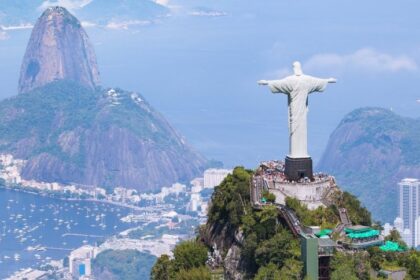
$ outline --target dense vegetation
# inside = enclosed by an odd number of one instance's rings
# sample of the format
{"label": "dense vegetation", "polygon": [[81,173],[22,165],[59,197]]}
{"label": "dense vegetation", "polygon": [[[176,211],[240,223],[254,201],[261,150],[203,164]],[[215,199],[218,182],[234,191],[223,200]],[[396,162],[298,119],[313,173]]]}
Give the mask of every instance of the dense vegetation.
{"label": "dense vegetation", "polygon": [[97,279],[135,280],[142,279],[148,279],[152,266],[156,259],[155,257],[145,253],[142,253],[136,250],[106,250],[98,255],[94,260],[92,264],[94,274]]}
{"label": "dense vegetation", "polygon": [[[332,271],[331,276],[331,280],[338,280],[345,279],[354,280],[363,279],[361,280],[375,279],[373,275],[374,275],[382,270],[391,271],[405,270],[407,274],[404,279],[409,280],[420,279],[420,252],[414,250],[410,250],[405,252],[383,252],[377,247],[372,247],[367,250],[355,253],[348,253],[338,252],[332,257],[331,266]],[[381,274],[379,273],[377,277],[381,279]],[[401,242],[398,238],[396,241]]]}
{"label": "dense vegetation", "polygon": [[300,279],[303,265],[300,259],[300,252],[299,241],[292,236],[288,229],[278,222],[278,213],[275,206],[268,206],[260,211],[256,211],[251,207],[249,194],[252,171],[239,167],[234,169],[233,174],[228,176],[215,190],[213,194],[211,206],[209,210],[207,227],[212,227],[216,225],[216,235],[225,229],[232,235],[239,230],[243,235],[244,239],[241,254],[242,265],[248,278],[264,279],[268,275],[280,275],[284,279]]}
{"label": "dense vegetation", "polygon": [[[224,258],[236,233],[243,237],[240,247],[240,269],[246,279],[264,280],[269,279],[303,279],[303,264],[300,259],[300,247],[299,240],[292,235],[287,226],[283,225],[278,217],[278,211],[274,205],[268,205],[261,210],[256,210],[251,207],[249,194],[252,171],[237,167],[214,191],[208,215],[208,223],[200,229],[200,235],[198,240],[213,240],[222,238],[225,245],[221,250]],[[346,279],[371,279],[377,271],[383,269],[406,268],[408,274],[407,279],[420,279],[420,253],[415,251],[401,252],[381,252],[377,246],[367,250],[354,253],[335,252],[331,262],[331,280]],[[174,260],[165,255],[159,258],[152,269],[152,280],[163,279],[211,279],[211,273],[205,265],[207,249],[210,253],[212,244],[203,244],[198,241],[191,241],[178,245],[174,251]],[[333,198],[334,204],[325,208],[321,208],[311,211],[295,199],[290,198],[286,200],[287,205],[294,210],[304,225],[320,225],[324,228],[334,228],[339,222],[338,208],[345,207],[353,224],[372,225],[370,211],[363,207],[356,197],[347,192],[338,192]],[[393,231],[387,239],[397,242],[405,246],[397,232]]]}
{"label": "dense vegetation", "polygon": [[[214,191],[208,217],[208,226],[215,225],[218,230],[227,229],[228,234],[233,235],[238,230],[243,231],[244,241],[241,257],[248,278],[265,279],[270,275],[280,275],[281,279],[301,279],[303,265],[300,259],[300,251],[299,242],[277,219],[278,213],[275,206],[269,206],[260,211],[256,211],[251,207],[249,193],[250,182],[252,171],[239,167],[234,169],[233,174],[228,176]],[[190,257],[196,260],[195,268],[206,261],[199,261],[192,249],[186,250],[187,246],[182,244],[174,249],[174,260],[170,260],[166,255],[159,258],[152,271],[152,279],[177,279],[174,270],[180,272],[179,266],[184,265],[187,270],[192,268]],[[179,247],[184,251],[189,251],[187,260],[178,255]]]}
{"label": "dense vegetation", "polygon": [[348,214],[351,221],[355,224],[370,226],[372,223],[371,216],[368,210],[360,204],[356,197],[347,192],[338,192],[333,199],[334,199],[334,203],[328,207],[320,207],[312,211],[308,209],[305,205],[300,203],[297,199],[290,197],[286,198],[286,205],[294,210],[302,223],[306,226],[321,226],[321,228],[326,228],[333,229],[340,222],[339,217],[338,208],[346,208]]}
{"label": "dense vegetation", "polygon": [[176,246],[173,252],[174,256],[172,260],[166,255],[162,255],[157,261],[153,267],[151,273],[151,280],[192,280],[196,279],[211,280],[211,275],[209,270],[205,265],[207,258],[207,248],[201,243],[197,241],[191,240],[182,242]]}

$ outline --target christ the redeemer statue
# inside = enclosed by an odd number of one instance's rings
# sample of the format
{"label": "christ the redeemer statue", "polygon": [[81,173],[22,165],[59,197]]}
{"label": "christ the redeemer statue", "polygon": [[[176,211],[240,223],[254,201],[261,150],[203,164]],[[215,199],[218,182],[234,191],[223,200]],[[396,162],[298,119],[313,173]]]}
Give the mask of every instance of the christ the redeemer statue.
{"label": "christ the redeemer statue", "polygon": [[[286,169],[288,169],[288,162],[293,161],[296,168],[293,167],[295,175],[292,176],[294,180],[303,177],[307,177],[312,178],[312,162],[307,150],[307,123],[308,101],[308,94],[315,92],[320,92],[324,91],[328,83],[335,83],[336,79],[332,78],[326,79],[317,78],[303,74],[300,62],[294,62],[293,65],[294,75],[292,75],[280,80],[273,80],[269,81],[265,80],[260,80],[257,84],[264,85],[268,85],[272,92],[273,93],[282,93],[288,95],[289,125],[289,154],[286,159]],[[305,159],[310,160],[310,171],[304,169],[309,168],[308,163],[305,163]]]}

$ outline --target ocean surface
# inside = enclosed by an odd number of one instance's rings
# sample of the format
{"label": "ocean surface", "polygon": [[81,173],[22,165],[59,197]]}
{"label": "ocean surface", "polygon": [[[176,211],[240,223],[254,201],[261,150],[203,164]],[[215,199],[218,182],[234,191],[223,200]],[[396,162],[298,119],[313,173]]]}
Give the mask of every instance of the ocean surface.
{"label": "ocean surface", "polygon": [[120,218],[129,214],[131,210],[113,205],[102,203],[83,201],[67,201],[16,191],[0,189],[0,279],[3,279],[19,269],[29,267],[36,267],[52,260],[59,260],[68,255],[71,250],[79,247],[84,244],[93,244],[119,232],[128,229],[131,225],[121,222]]}

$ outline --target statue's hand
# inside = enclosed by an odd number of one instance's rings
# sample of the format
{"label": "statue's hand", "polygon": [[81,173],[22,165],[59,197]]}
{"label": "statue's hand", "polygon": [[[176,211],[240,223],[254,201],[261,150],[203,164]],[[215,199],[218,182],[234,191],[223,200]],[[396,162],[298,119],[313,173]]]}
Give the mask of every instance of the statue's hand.
{"label": "statue's hand", "polygon": [[329,78],[328,81],[328,83],[335,83],[338,81],[334,78]]}
{"label": "statue's hand", "polygon": [[259,80],[258,83],[260,85],[267,85],[270,83],[266,80]]}

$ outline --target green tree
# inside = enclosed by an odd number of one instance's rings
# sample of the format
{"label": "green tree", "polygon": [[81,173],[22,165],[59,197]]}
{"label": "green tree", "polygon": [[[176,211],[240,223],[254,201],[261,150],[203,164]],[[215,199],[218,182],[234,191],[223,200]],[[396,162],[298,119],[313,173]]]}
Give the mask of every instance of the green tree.
{"label": "green tree", "polygon": [[396,229],[392,229],[389,234],[385,237],[385,241],[399,242],[401,239],[401,237],[399,233]]}
{"label": "green tree", "polygon": [[200,266],[202,267],[197,267],[187,270],[182,269],[177,274],[176,272],[175,279],[178,280],[211,280],[211,274],[208,268],[204,266]]}
{"label": "green tree", "polygon": [[185,241],[178,244],[173,251],[174,255],[174,267],[175,271],[179,271],[183,269],[188,270],[192,268],[199,267],[205,265],[207,258],[207,248],[203,244],[193,240]]}
{"label": "green tree", "polygon": [[265,266],[260,267],[257,274],[254,279],[255,280],[274,280],[287,279],[285,278],[281,278],[281,272],[277,265],[273,264],[274,263],[270,263]]}
{"label": "green tree", "polygon": [[338,223],[339,219],[334,206],[327,207],[327,208],[323,207],[319,207],[314,210],[309,210],[306,205],[302,204],[299,200],[289,197],[286,200],[286,204],[289,208],[293,209],[300,220],[305,226],[318,225],[324,228],[333,228]]}
{"label": "green tree", "polygon": [[253,212],[250,212],[242,216],[242,228],[245,235],[249,234],[254,232],[254,228],[256,224],[256,220],[254,217]]}
{"label": "green tree", "polygon": [[258,237],[261,239],[266,239],[274,235],[277,231],[279,227],[278,220],[278,212],[277,208],[273,205],[269,205],[269,206],[264,207],[261,211],[257,212],[258,224],[259,226],[257,231],[258,233]]}
{"label": "green tree", "polygon": [[290,258],[285,261],[285,262],[282,268],[281,269],[281,279],[295,280],[299,280],[302,279],[303,269],[303,263],[296,259]]}
{"label": "green tree", "polygon": [[255,252],[255,256],[256,262],[259,266],[264,266],[273,263],[279,267],[281,267],[285,264],[286,260],[290,258],[294,258],[298,259],[300,255],[299,243],[286,229],[282,229],[270,239],[262,242],[258,247]]}
{"label": "green tree", "polygon": [[344,280],[342,279],[351,280],[359,280],[353,268],[353,267],[348,264],[343,264],[336,266],[332,273],[331,274],[331,280]]}
{"label": "green tree", "polygon": [[173,263],[170,259],[168,255],[165,254],[158,258],[151,271],[151,280],[168,280],[172,279],[171,274],[173,270]]}
{"label": "green tree", "polygon": [[369,279],[370,264],[369,260],[369,256],[366,252],[354,253],[346,253],[336,252],[331,261],[331,267],[332,271],[331,276],[331,280],[348,279],[352,280],[363,279]]}
{"label": "green tree", "polygon": [[420,279],[420,252],[413,250],[409,252],[404,254],[402,258],[401,257],[399,258],[400,262],[400,264],[407,268],[408,272],[408,273],[412,278],[413,279]]}
{"label": "green tree", "polygon": [[241,251],[241,257],[243,260],[247,269],[249,273],[254,273],[257,271],[258,267],[255,261],[255,249],[256,251],[258,245],[258,241],[256,233],[251,233],[245,237],[243,247]]}
{"label": "green tree", "polygon": [[381,269],[381,265],[384,260],[383,253],[379,248],[380,247],[373,246],[368,249],[369,254],[370,258],[371,267],[375,270],[378,271]]}
{"label": "green tree", "polygon": [[331,276],[331,280],[340,280],[344,279],[349,280],[358,280],[354,267],[354,264],[352,256],[348,254],[337,252],[333,257],[331,261],[331,267],[332,271]]}
{"label": "green tree", "polygon": [[350,220],[355,224],[359,224],[367,226],[371,226],[372,222],[371,215],[367,208],[363,207],[358,199],[353,195],[348,192],[343,192],[342,195],[341,200],[340,207],[344,207],[347,209],[349,216]]}
{"label": "green tree", "polygon": [[398,243],[401,246],[399,247],[407,248],[407,244],[403,241],[400,234],[396,229],[392,229],[389,234],[385,237],[385,241],[390,241]]}
{"label": "green tree", "polygon": [[209,210],[208,219],[210,223],[226,226],[236,229],[241,223],[241,218],[247,211],[251,211],[250,203],[249,188],[250,180],[252,172],[246,170],[242,167],[236,167],[232,174],[228,175],[219,186],[216,187],[212,196],[211,205]]}

